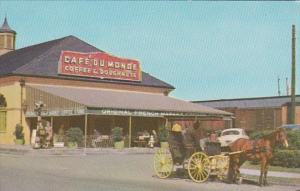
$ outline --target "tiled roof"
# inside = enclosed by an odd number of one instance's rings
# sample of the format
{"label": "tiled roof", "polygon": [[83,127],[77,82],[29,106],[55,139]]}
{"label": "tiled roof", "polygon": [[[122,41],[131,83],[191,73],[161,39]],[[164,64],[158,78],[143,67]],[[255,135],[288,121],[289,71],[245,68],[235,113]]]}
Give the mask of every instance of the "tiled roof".
{"label": "tiled roof", "polygon": [[162,88],[175,89],[173,86],[154,77],[147,73],[143,72],[142,75],[142,82],[120,81],[105,79],[98,79],[85,77],[69,76],[58,75],[58,63],[60,55],[62,50],[65,50],[81,52],[103,52],[103,51],[81,40],[74,36],[68,36],[63,38],[62,38],[27,47],[12,51],[1,56],[0,57],[0,76],[13,75],[21,75],[43,77],[51,77],[63,79],[70,79],[95,82],[113,83],[134,85],[143,86],[159,87]]}
{"label": "tiled roof", "polygon": [[[195,103],[199,103],[199,104],[215,108],[253,108],[274,107],[280,107],[285,104],[291,101],[291,100],[290,96],[276,96],[272,97],[264,97],[250,98],[230,99],[211,100],[203,101],[192,101]],[[296,102],[300,102],[300,95],[296,95]]]}
{"label": "tiled roof", "polygon": [[159,94],[137,92],[112,90],[85,88],[70,87],[38,85],[28,85],[31,87],[53,95],[57,96],[82,104],[88,107],[96,108],[113,109],[141,110],[146,111],[153,111],[176,112],[193,113],[202,114],[206,114],[224,116],[229,116],[232,114],[227,112],[196,104],[181,100]]}

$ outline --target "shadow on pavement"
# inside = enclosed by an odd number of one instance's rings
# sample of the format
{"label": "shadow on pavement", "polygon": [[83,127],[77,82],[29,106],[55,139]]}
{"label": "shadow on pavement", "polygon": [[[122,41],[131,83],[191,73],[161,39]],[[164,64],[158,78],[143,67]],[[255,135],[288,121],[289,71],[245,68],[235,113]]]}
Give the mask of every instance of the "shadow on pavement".
{"label": "shadow on pavement", "polygon": [[[170,180],[179,180],[192,181],[189,177],[188,173],[184,170],[182,169],[178,169],[172,173],[168,178],[165,179]],[[210,176],[207,182],[218,182],[228,184],[238,184],[236,183],[229,182],[226,180],[220,180],[215,176]],[[242,183],[243,184],[250,185],[259,186],[258,182],[255,180],[254,180],[243,178]],[[151,176],[153,177],[156,178],[160,178],[155,175]],[[270,182],[269,185],[271,185]]]}
{"label": "shadow on pavement", "polygon": [[259,186],[258,182],[253,180],[245,179],[243,179],[242,184],[246,184]]}

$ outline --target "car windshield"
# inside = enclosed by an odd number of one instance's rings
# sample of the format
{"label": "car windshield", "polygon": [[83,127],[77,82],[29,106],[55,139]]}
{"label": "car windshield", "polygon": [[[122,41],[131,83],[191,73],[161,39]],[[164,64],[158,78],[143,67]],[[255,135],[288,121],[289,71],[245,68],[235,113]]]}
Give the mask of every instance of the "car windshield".
{"label": "car windshield", "polygon": [[222,133],[222,136],[229,135],[239,135],[240,134],[239,131],[232,130],[230,131],[226,131]]}

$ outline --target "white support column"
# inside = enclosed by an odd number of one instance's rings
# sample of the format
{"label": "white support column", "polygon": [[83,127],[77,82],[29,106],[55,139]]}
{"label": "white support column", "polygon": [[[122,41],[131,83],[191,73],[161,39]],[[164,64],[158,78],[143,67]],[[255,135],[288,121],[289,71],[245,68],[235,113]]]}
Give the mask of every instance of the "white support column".
{"label": "white support column", "polygon": [[165,127],[169,126],[168,125],[168,118],[165,118],[166,122],[165,120]]}

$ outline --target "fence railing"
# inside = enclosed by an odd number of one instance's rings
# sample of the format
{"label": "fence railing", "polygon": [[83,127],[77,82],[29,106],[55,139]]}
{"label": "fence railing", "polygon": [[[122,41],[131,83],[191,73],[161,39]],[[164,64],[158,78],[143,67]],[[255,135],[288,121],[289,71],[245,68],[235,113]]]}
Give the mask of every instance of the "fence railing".
{"label": "fence railing", "polygon": [[[87,147],[98,148],[102,148],[113,147],[114,143],[112,137],[108,135],[103,135],[99,136],[89,135],[91,136],[87,136]],[[83,141],[84,143],[84,139],[83,137]]]}
{"label": "fence railing", "polygon": [[[98,136],[94,135],[87,135],[86,140],[86,147],[89,148],[105,148],[114,147],[114,143],[113,139],[111,135],[102,135]],[[69,143],[67,138],[66,135],[54,135],[53,138],[52,145],[55,147],[68,147]],[[143,140],[135,138],[136,139],[131,140],[131,147],[148,147],[149,145],[149,140],[147,139],[143,139]],[[76,147],[80,148],[84,148],[85,146],[85,137],[83,136],[81,140],[76,145]],[[129,139],[128,135],[123,137],[124,144],[125,148],[129,146]],[[71,146],[72,148],[72,143]]]}

